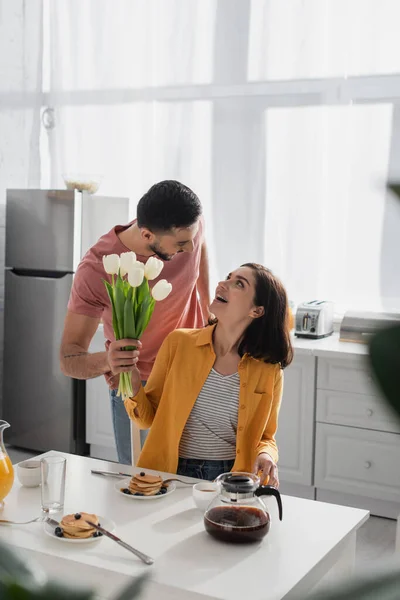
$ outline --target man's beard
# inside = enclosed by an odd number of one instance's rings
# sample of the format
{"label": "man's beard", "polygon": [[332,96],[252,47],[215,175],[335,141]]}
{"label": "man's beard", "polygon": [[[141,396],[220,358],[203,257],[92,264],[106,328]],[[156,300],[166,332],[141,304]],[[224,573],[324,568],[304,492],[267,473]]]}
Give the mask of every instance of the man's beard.
{"label": "man's beard", "polygon": [[158,243],[157,242],[149,245],[149,249],[158,257],[162,260],[165,261],[169,261],[172,259],[174,255],[169,255],[164,252],[163,251]]}

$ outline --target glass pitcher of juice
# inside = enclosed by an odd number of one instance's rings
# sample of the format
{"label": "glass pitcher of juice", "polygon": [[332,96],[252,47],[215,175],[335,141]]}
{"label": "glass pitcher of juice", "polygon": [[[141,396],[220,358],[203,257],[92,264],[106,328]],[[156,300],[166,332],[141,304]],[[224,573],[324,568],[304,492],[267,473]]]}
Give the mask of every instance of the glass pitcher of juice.
{"label": "glass pitcher of juice", "polygon": [[10,426],[6,421],[0,420],[0,511],[4,504],[3,501],[10,491],[12,487],[14,479],[14,470],[12,464],[5,447],[3,437],[3,433],[6,428]]}

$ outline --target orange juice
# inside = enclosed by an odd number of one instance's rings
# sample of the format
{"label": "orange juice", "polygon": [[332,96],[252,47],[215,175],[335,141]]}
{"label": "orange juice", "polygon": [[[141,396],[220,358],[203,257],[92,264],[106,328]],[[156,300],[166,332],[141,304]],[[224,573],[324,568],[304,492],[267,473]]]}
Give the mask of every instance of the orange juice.
{"label": "orange juice", "polygon": [[10,459],[8,455],[0,453],[0,505],[4,498],[8,495],[12,487],[14,479],[14,470]]}

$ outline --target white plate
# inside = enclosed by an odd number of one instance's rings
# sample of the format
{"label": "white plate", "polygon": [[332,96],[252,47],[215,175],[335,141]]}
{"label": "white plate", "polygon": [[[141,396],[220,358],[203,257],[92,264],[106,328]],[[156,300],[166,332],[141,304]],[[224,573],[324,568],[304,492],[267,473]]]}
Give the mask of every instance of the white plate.
{"label": "white plate", "polygon": [[[86,538],[82,539],[72,539],[64,537],[57,537],[54,532],[55,527],[48,523],[44,523],[43,529],[46,534],[56,540],[65,543],[80,544],[97,542],[103,539],[105,537],[103,536]],[[101,516],[98,516],[99,523],[105,529],[111,532],[113,532],[115,528],[115,523],[111,520]]]}
{"label": "white plate", "polygon": [[120,480],[115,483],[114,488],[118,493],[126,498],[136,500],[143,500],[147,501],[152,500],[158,500],[167,497],[175,491],[176,487],[176,483],[171,481],[168,485],[168,491],[164,494],[149,496],[137,496],[130,494],[126,494],[120,490],[129,487],[130,479],[125,480]]}

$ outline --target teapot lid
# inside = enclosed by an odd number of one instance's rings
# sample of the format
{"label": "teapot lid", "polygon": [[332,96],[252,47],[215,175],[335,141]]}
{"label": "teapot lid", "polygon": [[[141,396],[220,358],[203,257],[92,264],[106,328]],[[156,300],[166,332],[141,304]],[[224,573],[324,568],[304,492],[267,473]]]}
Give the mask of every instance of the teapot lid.
{"label": "teapot lid", "polygon": [[240,472],[236,473],[226,473],[219,476],[217,480],[225,491],[230,493],[247,494],[254,492],[257,487],[259,486],[260,482],[259,478],[255,475],[249,473]]}

